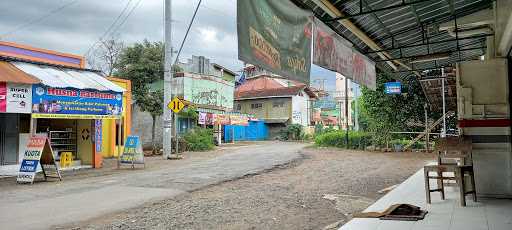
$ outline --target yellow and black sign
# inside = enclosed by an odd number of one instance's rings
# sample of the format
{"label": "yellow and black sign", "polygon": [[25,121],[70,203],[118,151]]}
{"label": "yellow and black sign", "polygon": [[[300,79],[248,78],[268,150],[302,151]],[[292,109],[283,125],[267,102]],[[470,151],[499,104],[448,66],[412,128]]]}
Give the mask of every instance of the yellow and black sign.
{"label": "yellow and black sign", "polygon": [[166,106],[170,109],[175,113],[179,113],[185,106],[185,104],[177,97],[176,97]]}

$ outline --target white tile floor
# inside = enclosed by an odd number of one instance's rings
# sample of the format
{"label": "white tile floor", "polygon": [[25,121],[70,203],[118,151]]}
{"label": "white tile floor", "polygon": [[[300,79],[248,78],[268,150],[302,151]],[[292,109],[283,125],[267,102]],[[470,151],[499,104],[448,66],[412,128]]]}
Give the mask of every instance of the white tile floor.
{"label": "white tile floor", "polygon": [[[473,202],[471,196],[467,196],[467,207],[460,207],[458,191],[455,187],[446,187],[446,200],[440,200],[440,193],[432,193],[432,204],[426,205],[423,174],[423,168],[403,183],[369,207],[364,211],[382,211],[393,204],[402,203],[406,203],[418,206],[429,211],[424,220],[416,221],[402,221],[384,220],[365,218],[355,218],[340,228],[340,230],[382,230],[386,229],[401,230],[505,230],[512,230],[512,200],[508,199],[500,199],[480,198],[478,202]],[[433,181],[430,186],[434,186],[437,184]]]}

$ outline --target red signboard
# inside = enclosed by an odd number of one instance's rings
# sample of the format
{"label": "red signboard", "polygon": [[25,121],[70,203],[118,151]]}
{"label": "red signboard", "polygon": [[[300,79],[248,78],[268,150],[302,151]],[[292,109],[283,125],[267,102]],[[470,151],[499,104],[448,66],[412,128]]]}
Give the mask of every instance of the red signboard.
{"label": "red signboard", "polygon": [[7,87],[5,82],[0,82],[0,112],[6,112],[6,104],[7,91]]}

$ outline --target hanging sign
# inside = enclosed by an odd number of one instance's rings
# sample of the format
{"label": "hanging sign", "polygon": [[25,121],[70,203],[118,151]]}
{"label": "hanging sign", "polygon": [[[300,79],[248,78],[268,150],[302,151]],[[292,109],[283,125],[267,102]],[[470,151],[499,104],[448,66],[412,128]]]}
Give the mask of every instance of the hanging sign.
{"label": "hanging sign", "polygon": [[253,64],[290,79],[306,83],[309,82],[311,62],[311,26],[310,17],[312,13],[300,8],[288,0],[241,0],[237,2],[237,17],[238,51],[239,59],[245,62]]}
{"label": "hanging sign", "polygon": [[401,94],[401,83],[399,82],[388,82],[386,83],[385,84],[385,93],[388,94]]}
{"label": "hanging sign", "polygon": [[126,139],[125,143],[124,150],[120,158],[120,163],[125,164],[131,164],[133,169],[135,164],[145,164],[144,159],[144,154],[142,148],[142,147],[139,136],[128,136]]}
{"label": "hanging sign", "polygon": [[33,85],[32,100],[32,109],[33,113],[56,114],[78,114],[101,115],[120,115],[122,111],[122,93],[110,91],[85,90],[70,88],[55,88],[42,85]]}
{"label": "hanging sign", "polygon": [[357,83],[365,86],[370,89],[375,90],[376,88],[376,74],[375,63],[365,56],[356,51],[353,51],[353,74],[350,78]]}
{"label": "hanging sign", "polygon": [[352,44],[339,35],[319,20],[315,18],[314,29],[314,38],[313,59],[313,63],[324,68],[337,72],[345,76],[351,77],[353,69],[352,66],[353,65],[352,61],[353,57]]}
{"label": "hanging sign", "polygon": [[[29,140],[24,153],[23,158],[18,174],[17,178],[17,182],[33,183],[35,176],[37,172],[38,165],[41,165],[41,167],[46,164],[53,164],[57,171],[58,176],[60,179],[60,173],[58,168],[57,168],[53,153],[47,137],[43,136],[32,136]],[[43,173],[45,174],[45,178],[48,177],[43,169]]]}
{"label": "hanging sign", "polygon": [[202,124],[200,125],[206,124],[206,119],[207,113],[201,112],[199,112],[198,119],[198,124]]}

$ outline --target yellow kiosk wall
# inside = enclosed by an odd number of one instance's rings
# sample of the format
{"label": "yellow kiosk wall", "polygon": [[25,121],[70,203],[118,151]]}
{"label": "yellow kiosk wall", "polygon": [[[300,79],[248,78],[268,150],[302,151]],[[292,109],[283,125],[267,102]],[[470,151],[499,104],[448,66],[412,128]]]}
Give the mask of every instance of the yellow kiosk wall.
{"label": "yellow kiosk wall", "polygon": [[77,120],[77,153],[82,165],[93,165],[93,148],[92,135],[95,133],[92,133],[92,120]]}
{"label": "yellow kiosk wall", "polygon": [[[102,157],[106,158],[117,157],[119,149],[116,143],[117,134],[116,125],[117,120],[111,120],[103,119],[102,133],[103,137],[102,146]],[[124,79],[109,77],[107,79],[121,87],[122,87],[126,90],[123,94],[123,110],[122,114],[123,128],[123,133],[122,139],[125,140],[128,135],[130,135],[131,127],[131,81]],[[123,151],[123,146],[120,147],[121,151]]]}

